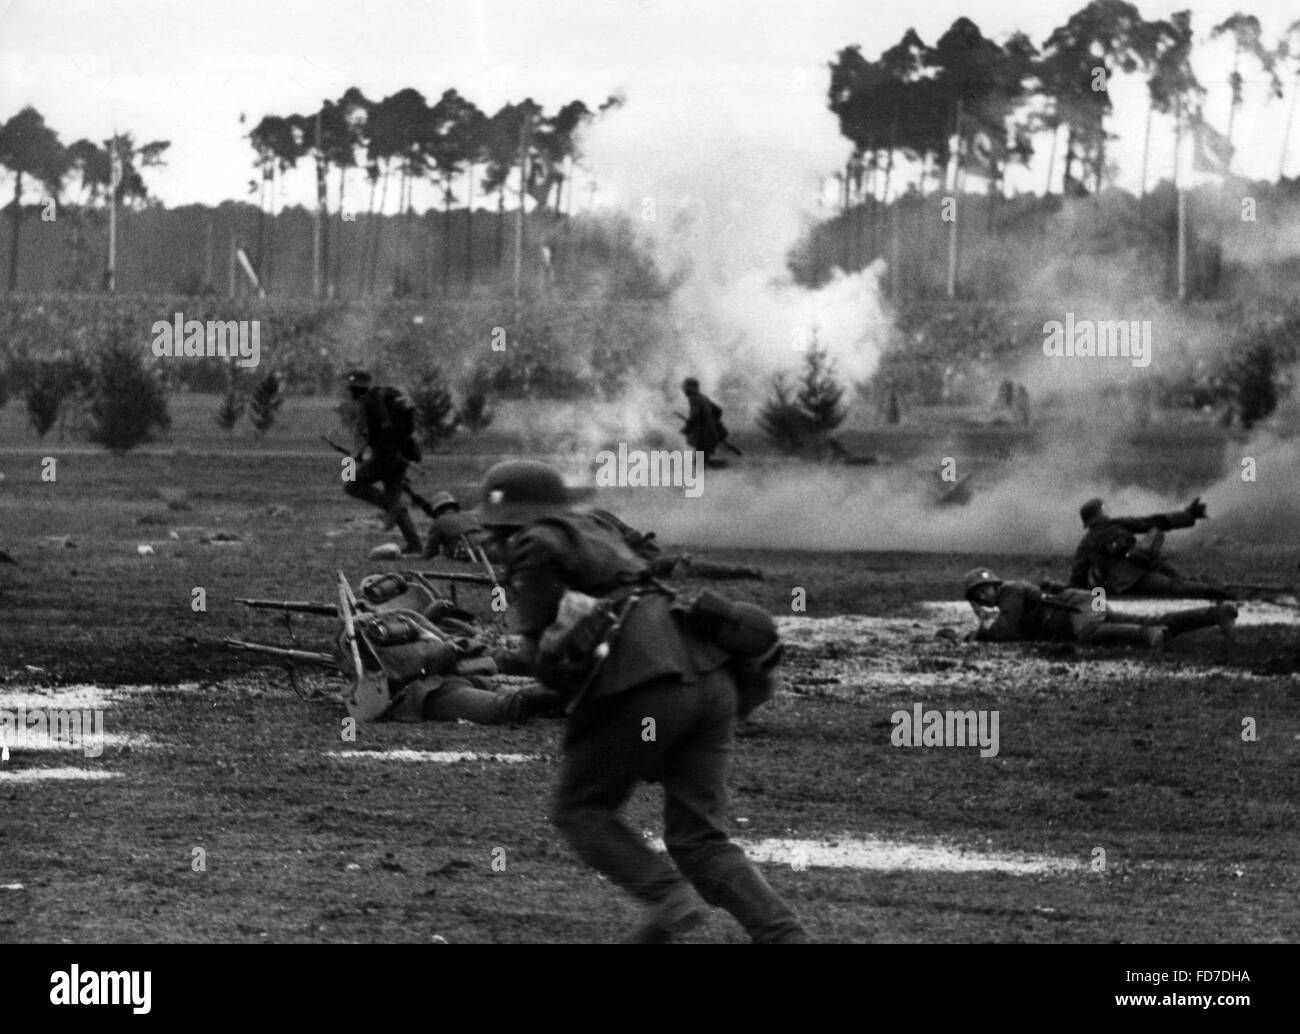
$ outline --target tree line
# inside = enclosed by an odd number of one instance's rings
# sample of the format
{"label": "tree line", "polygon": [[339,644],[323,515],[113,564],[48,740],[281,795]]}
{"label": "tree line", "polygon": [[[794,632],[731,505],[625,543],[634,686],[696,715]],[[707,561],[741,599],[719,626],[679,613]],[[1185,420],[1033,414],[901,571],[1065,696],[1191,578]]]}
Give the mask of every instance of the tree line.
{"label": "tree line", "polygon": [[[1116,73],[1143,75],[1147,89],[1147,117],[1142,176],[1143,191],[1153,115],[1175,115],[1176,131],[1203,124],[1202,112],[1208,92],[1191,67],[1194,39],[1191,11],[1176,12],[1168,19],[1145,20],[1135,5],[1123,0],[1093,0],[1057,27],[1039,47],[1021,31],[1000,42],[987,38],[970,18],[958,18],[931,47],[912,29],[872,62],[857,45],[844,47],[831,63],[828,105],[853,149],[839,178],[843,208],[866,190],[887,197],[898,160],[906,159],[918,172],[922,194],[932,169],[940,178],[955,158],[964,170],[988,178],[992,192],[1000,192],[1010,165],[1027,165],[1035,152],[1035,138],[1050,133],[1049,175],[1043,193],[1055,190],[1056,148],[1065,133],[1060,192],[1074,196],[1100,192],[1113,172],[1106,149],[1113,138],[1106,126],[1113,107],[1107,84]],[[1279,179],[1295,114],[1294,93],[1300,92],[1300,20],[1294,21],[1272,45],[1265,42],[1258,17],[1238,11],[1210,30],[1210,39],[1227,36],[1233,43],[1230,116],[1225,139],[1231,148],[1247,70],[1256,70],[1264,75],[1271,99],[1282,99],[1286,73],[1294,77],[1293,94],[1280,151]]]}
{"label": "tree line", "polygon": [[[367,217],[386,210],[390,188],[395,189],[407,253],[415,224],[414,192],[420,183],[429,181],[442,196],[444,249],[450,248],[452,211],[462,198],[466,220],[471,217],[476,186],[484,195],[496,195],[498,215],[493,263],[502,264],[507,191],[513,176],[521,215],[531,197],[536,209],[562,212],[565,201],[572,212],[572,166],[577,157],[577,132],[586,122],[620,103],[611,97],[595,112],[580,100],[573,100],[549,115],[532,98],[506,104],[490,116],[452,87],[431,105],[419,90],[407,87],[379,100],[370,100],[354,85],[313,113],[264,116],[248,134],[261,178],[250,183],[250,191],[258,194],[263,218],[259,224],[257,253],[261,267],[268,252],[265,215],[273,214],[276,179],[306,159],[314,165],[317,210],[321,217],[313,247],[316,294],[333,294],[341,278],[342,254],[336,246],[331,260],[329,181],[336,180],[336,220],[354,218],[358,205],[349,210],[348,189],[353,172],[361,172]],[[361,257],[368,293],[373,293],[384,220],[369,218]],[[474,277],[473,233],[465,232],[463,266],[466,284]],[[450,254],[444,253],[441,266],[444,294],[453,268]],[[400,292],[411,271],[399,268],[396,278]]]}

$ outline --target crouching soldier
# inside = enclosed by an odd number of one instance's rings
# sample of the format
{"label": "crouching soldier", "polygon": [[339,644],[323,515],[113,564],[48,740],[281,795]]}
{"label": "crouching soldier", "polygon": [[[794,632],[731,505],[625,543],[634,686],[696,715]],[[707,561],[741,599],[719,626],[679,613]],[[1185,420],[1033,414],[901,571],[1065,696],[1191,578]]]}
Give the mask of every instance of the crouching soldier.
{"label": "crouching soldier", "polygon": [[[1197,521],[1206,517],[1206,505],[1197,498],[1183,510],[1143,517],[1110,517],[1104,511],[1102,499],[1094,498],[1084,503],[1079,512],[1086,531],[1078,546],[1070,572],[1069,586],[1080,589],[1103,588],[1108,594],[1174,598],[1230,599],[1232,595],[1221,587],[1204,582],[1182,578],[1160,555],[1165,531],[1193,527]],[[1146,537],[1139,543],[1138,534]]]}
{"label": "crouching soldier", "polygon": [[[650,580],[647,565],[605,521],[571,510],[572,497],[558,472],[543,463],[519,461],[498,464],[486,474],[481,520],[504,544],[513,624],[541,681],[567,697],[570,713],[552,820],[580,858],[647,905],[646,921],[635,937],[641,943],[664,943],[704,919],[686,881],[708,902],[731,912],[756,942],[807,942],[798,919],[724,830],[725,776],[738,717],[773,691],[775,654],[780,645],[773,625],[762,655],[736,666],[729,650],[687,623],[672,594]],[[665,795],[665,842],[676,870],[619,819],[619,811],[640,781],[661,782]]]}
{"label": "crouching soldier", "polygon": [[478,562],[474,553],[481,549],[488,537],[476,514],[462,512],[460,505],[450,493],[445,491],[437,494],[429,500],[432,522],[425,545],[424,556],[428,559],[440,557],[470,562]]}
{"label": "crouching soldier", "polygon": [[966,574],[964,582],[965,596],[975,613],[979,625],[966,636],[967,641],[1064,640],[1087,645],[1110,646],[1124,645],[1161,649],[1166,638],[1215,625],[1230,639],[1238,611],[1231,603],[1181,610],[1153,616],[1129,615],[1097,604],[1099,598],[1089,591],[1069,588],[1051,595],[1024,581],[1004,582],[987,568],[976,568]]}

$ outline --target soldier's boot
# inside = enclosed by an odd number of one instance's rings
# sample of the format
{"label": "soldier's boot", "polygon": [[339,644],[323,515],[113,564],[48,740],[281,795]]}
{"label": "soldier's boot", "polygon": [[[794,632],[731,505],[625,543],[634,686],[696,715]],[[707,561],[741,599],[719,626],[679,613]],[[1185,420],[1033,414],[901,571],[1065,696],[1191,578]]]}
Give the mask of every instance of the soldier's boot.
{"label": "soldier's boot", "polygon": [[1160,622],[1165,628],[1167,637],[1172,637],[1192,631],[1217,625],[1227,639],[1231,640],[1238,609],[1230,603],[1220,603],[1212,606],[1182,610],[1164,616]]}
{"label": "soldier's boot", "polygon": [[525,722],[535,717],[562,717],[564,712],[564,698],[558,693],[539,685],[523,686],[513,694],[507,714],[512,724]]}
{"label": "soldier's boot", "polygon": [[636,930],[631,939],[632,943],[648,944],[669,943],[679,934],[684,933],[701,925],[706,916],[685,884],[679,884],[671,890],[666,898],[650,907],[643,925]]}
{"label": "soldier's boot", "polygon": [[424,547],[409,511],[405,506],[400,504],[390,512],[394,522],[405,538],[405,545],[402,552],[402,556],[423,556]]}
{"label": "soldier's boot", "polygon": [[1147,626],[1109,622],[1097,626],[1086,640],[1088,645],[1107,646],[1128,646],[1143,647],[1154,650],[1162,650],[1164,643],[1164,629],[1159,626]]}

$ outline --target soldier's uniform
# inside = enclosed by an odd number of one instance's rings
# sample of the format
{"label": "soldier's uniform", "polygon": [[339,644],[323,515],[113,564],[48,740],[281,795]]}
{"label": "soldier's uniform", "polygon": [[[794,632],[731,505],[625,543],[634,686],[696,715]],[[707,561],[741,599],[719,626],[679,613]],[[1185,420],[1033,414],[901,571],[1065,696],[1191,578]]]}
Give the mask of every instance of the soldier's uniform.
{"label": "soldier's uniform", "polygon": [[425,545],[424,556],[431,559],[440,556],[462,561],[474,561],[470,550],[485,547],[488,537],[477,515],[461,511],[459,504],[450,493],[440,492],[429,501],[432,512],[432,521]]}
{"label": "soldier's uniform", "polygon": [[[593,516],[568,512],[569,500],[558,473],[537,462],[500,463],[488,473],[482,515],[485,526],[514,531],[506,545],[512,623],[523,638],[525,654],[537,659],[541,636],[554,624],[567,590],[619,604],[640,591],[611,646],[570,717],[564,743],[564,759],[552,819],[580,858],[651,907],[640,940],[659,943],[697,924],[702,918],[683,882],[683,874],[706,901],[729,911],[758,942],[799,942],[808,940],[796,917],[724,831],[725,777],[740,704],[727,652],[683,625],[671,597],[647,586],[647,566],[609,524]],[[640,780],[661,782],[665,797],[665,844],[680,874],[619,819],[618,812]],[[653,737],[644,736],[653,719]]]}
{"label": "soldier's uniform", "polygon": [[631,527],[609,511],[597,509],[590,511],[591,516],[615,530],[632,551],[645,561],[652,576],[658,578],[676,578],[691,577],[716,580],[747,579],[761,579],[765,576],[760,569],[739,565],[730,565],[696,559],[688,554],[664,554],[653,532],[643,533]]}
{"label": "soldier's uniform", "polygon": [[[1238,612],[1229,604],[1187,609],[1153,616],[1126,614],[1106,606],[1097,611],[1091,591],[1070,588],[1058,593],[1047,593],[1024,581],[1002,582],[987,568],[976,568],[965,576],[965,594],[981,621],[969,638],[982,641],[1052,640],[1074,641],[1087,645],[1130,645],[1160,648],[1165,638],[1216,625],[1229,634]],[[996,594],[991,604],[980,604],[980,587],[992,586]]]}
{"label": "soldier's uniform", "polygon": [[[1222,588],[1205,582],[1182,578],[1160,555],[1164,532],[1191,527],[1206,514],[1204,504],[1197,500],[1186,509],[1142,517],[1112,518],[1105,514],[1101,499],[1093,499],[1084,504],[1080,512],[1086,531],[1077,548],[1070,572],[1069,583],[1072,588],[1089,589],[1100,586],[1110,594],[1155,597],[1229,599],[1232,595]],[[1146,540],[1139,546],[1138,535],[1147,535]]]}
{"label": "soldier's uniform", "polygon": [[683,383],[683,391],[688,401],[687,419],[681,431],[692,449],[703,453],[705,464],[713,463],[713,454],[727,437],[727,432],[721,422],[723,409],[700,392],[699,382],[694,378],[687,378]]}
{"label": "soldier's uniform", "polygon": [[348,375],[348,389],[356,405],[354,454],[359,461],[354,480],[343,484],[345,493],[379,507],[400,530],[405,538],[405,555],[421,555],[422,545],[403,497],[405,477],[409,464],[420,459],[420,449],[413,437],[395,426],[384,398],[384,388],[373,385],[369,373],[356,371]]}

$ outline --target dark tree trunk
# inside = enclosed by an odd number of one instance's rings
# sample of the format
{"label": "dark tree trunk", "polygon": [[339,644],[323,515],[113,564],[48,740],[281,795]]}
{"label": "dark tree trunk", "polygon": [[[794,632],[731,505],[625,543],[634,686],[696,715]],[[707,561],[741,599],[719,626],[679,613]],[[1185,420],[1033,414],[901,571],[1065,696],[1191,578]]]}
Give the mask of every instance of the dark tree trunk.
{"label": "dark tree trunk", "polygon": [[10,245],[10,252],[8,276],[8,290],[11,294],[17,290],[21,216],[22,173],[20,169],[15,175],[15,181],[12,214],[12,233]]}

